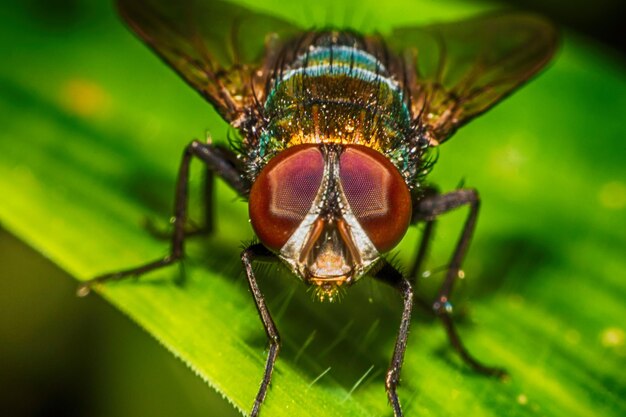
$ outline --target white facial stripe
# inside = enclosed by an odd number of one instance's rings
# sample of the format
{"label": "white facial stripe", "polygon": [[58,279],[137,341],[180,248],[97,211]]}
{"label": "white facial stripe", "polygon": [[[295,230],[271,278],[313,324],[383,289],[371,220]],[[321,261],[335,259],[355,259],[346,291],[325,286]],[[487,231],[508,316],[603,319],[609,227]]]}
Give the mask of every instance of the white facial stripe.
{"label": "white facial stripe", "polygon": [[354,277],[355,282],[366,273],[381,256],[352,212],[343,190],[339,181],[340,190],[339,197],[342,202],[342,217],[349,227],[349,232],[362,261],[356,266],[357,270]]}

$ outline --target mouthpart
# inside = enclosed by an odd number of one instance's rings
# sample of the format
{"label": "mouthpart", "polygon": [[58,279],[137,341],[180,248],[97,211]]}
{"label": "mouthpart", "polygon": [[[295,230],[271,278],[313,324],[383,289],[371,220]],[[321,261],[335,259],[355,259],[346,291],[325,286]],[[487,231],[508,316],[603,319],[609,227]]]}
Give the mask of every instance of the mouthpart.
{"label": "mouthpart", "polygon": [[314,296],[321,302],[333,302],[339,300],[342,292],[341,290],[348,286],[351,282],[351,275],[341,275],[343,276],[327,277],[310,277],[308,281],[313,287]]}

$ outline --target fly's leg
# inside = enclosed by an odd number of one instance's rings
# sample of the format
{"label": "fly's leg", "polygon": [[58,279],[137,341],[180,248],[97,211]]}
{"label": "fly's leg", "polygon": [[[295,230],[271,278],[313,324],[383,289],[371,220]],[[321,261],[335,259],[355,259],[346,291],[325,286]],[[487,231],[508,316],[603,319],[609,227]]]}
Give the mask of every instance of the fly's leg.
{"label": "fly's leg", "polygon": [[[231,176],[228,172],[233,170],[240,176],[242,169],[236,156],[231,150],[219,145],[203,145],[211,148],[210,155],[210,161],[207,161],[207,166],[205,170],[202,187],[202,201],[204,209],[204,218],[201,225],[196,224],[187,219],[184,231],[184,238],[210,235],[215,229],[214,201],[215,173],[224,179],[241,195],[246,195],[248,188],[239,178],[237,185],[231,181],[237,179]],[[144,224],[149,233],[156,238],[166,240],[172,239],[172,230],[159,228],[149,217]]]}
{"label": "fly's leg", "polygon": [[433,218],[433,220],[427,220],[425,223],[424,230],[418,247],[418,251],[416,257],[411,266],[409,270],[409,275],[408,275],[411,280],[417,280],[418,276],[428,251],[433,234],[434,228],[436,222]]}
{"label": "fly's leg", "polygon": [[[417,280],[419,271],[420,272],[429,249],[433,234],[436,222],[435,218],[426,219],[424,229],[418,247],[417,254],[409,270],[408,278],[414,282]],[[430,198],[439,195],[437,188],[429,187],[420,195],[420,199],[416,204],[414,201],[414,206],[418,207],[419,203],[425,198]],[[412,222],[414,223],[418,221],[425,220],[420,217],[422,213],[417,210],[414,210]]]}
{"label": "fly's leg", "polygon": [[276,261],[277,257],[261,244],[253,244],[244,250],[241,255],[242,262],[244,267],[250,290],[253,296],[259,315],[264,327],[269,343],[269,349],[263,376],[259,390],[255,399],[251,414],[251,417],[258,417],[261,405],[265,398],[270,383],[273,370],[280,348],[280,338],[276,327],[268,309],[265,303],[264,297],[259,288],[256,279],[252,266],[252,262],[256,260],[261,261]]}
{"label": "fly's leg", "polygon": [[189,168],[192,158],[197,157],[206,163],[208,167],[218,174],[237,191],[244,192],[247,188],[239,172],[229,161],[225,160],[220,152],[214,146],[194,140],[185,148],[179,170],[176,189],[174,208],[174,231],[171,237],[171,250],[167,256],[130,269],[104,274],[80,284],[77,292],[79,296],[85,296],[95,284],[111,281],[115,281],[130,277],[136,277],[151,271],[173,264],[184,256],[184,245],[185,233],[184,226],[186,221],[187,211]]}
{"label": "fly's leg", "polygon": [[390,366],[386,375],[385,384],[388,398],[394,412],[394,417],[402,417],[402,412],[398,396],[396,391],[400,380],[400,374],[404,359],[407,342],[412,309],[413,305],[413,290],[410,282],[398,271],[384,260],[385,263],[375,276],[379,280],[395,288],[402,294],[403,300],[403,311],[397,338]]}
{"label": "fly's leg", "polygon": [[[202,188],[202,201],[205,211],[202,225],[199,225],[187,218],[184,228],[184,237],[187,238],[201,236],[209,236],[214,230],[213,193],[215,177],[211,168],[207,167],[205,171]],[[149,234],[154,237],[161,240],[168,240],[172,239],[172,231],[168,228],[160,228],[151,218],[147,218],[144,225]]]}
{"label": "fly's leg", "polygon": [[[420,296],[416,286],[419,284],[418,275],[422,269],[424,261],[429,251],[436,223],[435,218],[426,220],[424,228],[418,247],[416,256],[409,269],[408,278],[414,285],[416,290],[415,300],[415,304],[427,313],[432,313],[432,302]],[[434,196],[438,195],[438,190],[429,186],[421,196],[420,194],[420,198],[424,198],[426,196]],[[414,223],[423,219],[418,217],[421,213],[414,211],[412,223]],[[414,202],[414,207],[418,207],[420,199],[418,202]]]}
{"label": "fly's leg", "polygon": [[462,206],[469,205],[470,210],[458,242],[451,258],[444,281],[432,306],[435,314],[441,319],[451,344],[463,360],[473,369],[483,374],[501,377],[506,375],[506,371],[500,368],[484,365],[470,354],[462,342],[457,331],[451,316],[452,307],[449,300],[455,283],[458,278],[461,264],[466,253],[475,227],[480,204],[480,200],[477,191],[473,189],[460,189],[446,194],[427,197],[419,202],[414,213],[414,220],[423,220],[432,223],[437,216]]}

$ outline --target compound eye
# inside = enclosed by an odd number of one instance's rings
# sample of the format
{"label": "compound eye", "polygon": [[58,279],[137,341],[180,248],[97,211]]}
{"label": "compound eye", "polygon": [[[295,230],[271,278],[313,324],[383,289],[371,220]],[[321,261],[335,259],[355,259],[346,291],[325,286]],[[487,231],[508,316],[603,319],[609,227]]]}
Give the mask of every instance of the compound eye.
{"label": "compound eye", "polygon": [[379,252],[389,251],[399,243],[409,226],[412,212],[411,196],[408,188],[403,178],[395,166],[383,154],[364,146],[351,145],[346,147],[340,158],[340,178],[342,187],[347,200],[353,213],[368,236]]}
{"label": "compound eye", "polygon": [[253,229],[263,244],[276,251],[280,250],[297,228],[311,208],[321,184],[324,170],[324,159],[317,145],[307,145],[294,146],[283,151],[269,161],[257,178],[252,187],[249,198],[249,215]]}

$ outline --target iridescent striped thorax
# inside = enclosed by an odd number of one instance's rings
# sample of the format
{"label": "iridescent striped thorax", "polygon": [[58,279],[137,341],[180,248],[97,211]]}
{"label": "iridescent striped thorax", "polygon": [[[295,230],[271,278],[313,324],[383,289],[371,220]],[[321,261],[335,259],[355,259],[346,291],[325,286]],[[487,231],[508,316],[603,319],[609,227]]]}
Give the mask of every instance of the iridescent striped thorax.
{"label": "iridescent striped thorax", "polygon": [[253,180],[269,160],[284,149],[303,144],[330,144],[367,146],[385,155],[398,169],[409,186],[413,188],[420,169],[421,155],[425,147],[418,145],[419,139],[412,126],[412,120],[401,85],[385,65],[369,50],[361,37],[343,32],[328,32],[317,35],[307,46],[299,45],[291,63],[281,62],[270,85],[263,107],[263,114],[266,121],[254,146],[246,149],[248,172]]}

